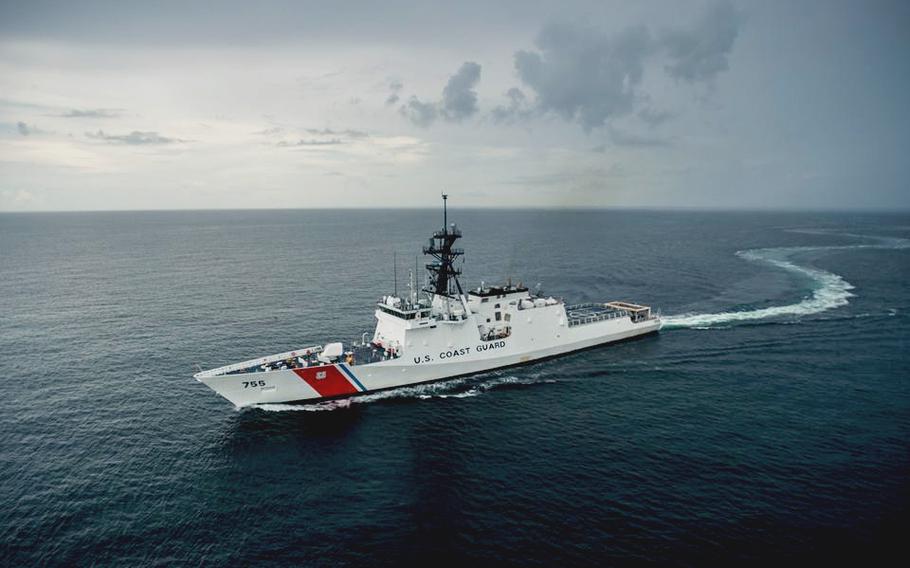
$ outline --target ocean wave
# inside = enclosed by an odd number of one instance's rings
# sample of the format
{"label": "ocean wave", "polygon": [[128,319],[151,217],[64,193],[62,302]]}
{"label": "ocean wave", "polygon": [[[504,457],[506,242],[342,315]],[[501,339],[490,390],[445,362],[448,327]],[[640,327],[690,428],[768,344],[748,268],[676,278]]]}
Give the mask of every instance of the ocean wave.
{"label": "ocean wave", "polygon": [[737,255],[746,260],[765,263],[788,272],[808,278],[814,284],[811,294],[797,303],[746,310],[711,313],[693,313],[665,316],[663,320],[663,329],[693,328],[698,329],[713,329],[726,324],[791,317],[801,317],[815,314],[845,306],[854,295],[851,291],[855,287],[839,275],[817,268],[796,264],[789,259],[793,255],[799,253],[834,250],[865,249],[903,249],[910,248],[910,240],[905,239],[848,234],[842,236],[877,240],[879,244],[864,244],[814,247],[806,246],[757,249],[742,251],[737,251]]}
{"label": "ocean wave", "polygon": [[301,412],[311,412],[330,411],[350,407],[352,399],[341,399],[309,404],[292,404],[272,403],[258,404],[250,406],[249,408],[261,410],[269,412]]}

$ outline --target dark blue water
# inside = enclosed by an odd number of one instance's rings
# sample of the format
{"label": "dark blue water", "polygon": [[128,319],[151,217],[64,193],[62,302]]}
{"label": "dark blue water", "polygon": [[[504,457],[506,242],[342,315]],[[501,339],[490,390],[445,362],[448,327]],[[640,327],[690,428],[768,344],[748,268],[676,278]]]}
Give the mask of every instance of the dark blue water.
{"label": "dark blue water", "polygon": [[707,564],[873,558],[895,549],[906,528],[910,498],[910,255],[909,215],[752,213],[456,211],[451,215],[465,231],[467,284],[513,278],[573,301],[620,299],[650,303],[672,317],[659,335],[522,368],[375,396],[333,411],[312,407],[238,410],[191,378],[196,363],[208,367],[334,339],[349,340],[372,328],[371,304],[392,286],[391,252],[398,251],[402,277],[427,235],[439,225],[438,212],[398,211],[369,212],[259,211],[0,215],[0,498],[3,565],[315,565],[437,563],[539,565]]}

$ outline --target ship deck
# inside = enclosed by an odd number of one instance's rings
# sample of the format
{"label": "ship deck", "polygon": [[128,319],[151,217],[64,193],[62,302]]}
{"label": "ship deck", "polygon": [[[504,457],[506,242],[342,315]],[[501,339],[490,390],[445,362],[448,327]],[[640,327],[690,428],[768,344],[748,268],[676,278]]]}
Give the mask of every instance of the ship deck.
{"label": "ship deck", "polygon": [[[294,369],[331,364],[320,360],[318,356],[323,350],[322,345],[319,345],[250,360],[200,372],[193,376],[200,378],[228,375],[236,375],[290,369]],[[380,362],[398,356],[372,344],[353,346],[334,362],[342,362],[352,366],[362,365]]]}
{"label": "ship deck", "polygon": [[609,302],[607,303],[586,303],[566,306],[567,321],[570,327],[592,323],[611,319],[629,317],[634,321],[638,321],[652,318],[650,307],[623,302]]}

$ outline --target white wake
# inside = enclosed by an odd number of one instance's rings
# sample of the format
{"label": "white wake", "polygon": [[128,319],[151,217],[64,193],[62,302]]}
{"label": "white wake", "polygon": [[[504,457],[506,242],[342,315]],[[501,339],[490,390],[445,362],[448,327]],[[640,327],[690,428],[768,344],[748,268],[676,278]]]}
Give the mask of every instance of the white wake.
{"label": "white wake", "polygon": [[[252,408],[273,412],[298,411],[310,412],[329,411],[350,407],[355,404],[365,404],[382,400],[406,398],[428,399],[465,398],[478,396],[493,389],[507,385],[527,385],[549,383],[555,383],[556,379],[546,378],[536,374],[522,378],[511,375],[486,377],[482,378],[472,377],[459,378],[418,385],[399,387],[375,393],[362,395],[349,398],[311,404],[267,404],[253,405]],[[465,391],[460,389],[466,387]]]}
{"label": "white wake", "polygon": [[791,273],[806,277],[812,281],[813,287],[811,294],[796,303],[748,310],[697,314],[692,313],[666,316],[663,319],[665,329],[684,328],[709,328],[732,323],[786,317],[799,317],[815,314],[847,305],[854,294],[850,292],[855,287],[838,275],[821,269],[799,265],[791,261],[789,257],[798,253],[832,250],[867,249],[903,249],[910,248],[910,240],[904,239],[866,236],[849,234],[844,236],[877,240],[880,244],[867,244],[807,247],[789,247],[758,249],[736,252],[737,256],[750,261],[762,262]]}
{"label": "white wake", "polygon": [[[797,264],[789,259],[794,254],[830,250],[867,249],[910,249],[910,240],[905,239],[842,234],[850,237],[876,240],[878,244],[865,244],[834,246],[766,248],[736,252],[737,256],[749,261],[765,263],[782,270],[808,278],[814,284],[811,294],[796,303],[749,310],[663,316],[664,329],[695,328],[709,328],[739,322],[811,315],[847,305],[855,287],[838,275],[821,269]],[[387,399],[412,398],[422,399],[441,398],[471,398],[505,385],[519,385],[557,382],[553,379],[536,374],[520,378],[513,375],[495,375],[489,376],[459,378],[420,385],[406,386],[350,398],[312,404],[262,404],[251,407],[270,412],[300,411],[307,412],[330,411]]]}

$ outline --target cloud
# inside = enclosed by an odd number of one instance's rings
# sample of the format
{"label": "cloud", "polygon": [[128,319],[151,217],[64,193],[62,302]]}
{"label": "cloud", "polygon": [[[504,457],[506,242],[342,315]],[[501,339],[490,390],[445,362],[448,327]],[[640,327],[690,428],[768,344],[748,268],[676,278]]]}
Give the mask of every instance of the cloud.
{"label": "cloud", "polygon": [[[327,140],[316,139],[310,140],[300,140],[296,142],[280,141],[279,145],[284,146],[307,145],[326,145],[338,143],[342,143],[341,138],[358,139],[367,138],[370,136],[367,132],[353,129],[335,130],[327,128],[320,129],[316,128],[307,128],[302,130],[312,136],[325,137],[330,137],[333,139]],[[287,132],[285,128],[278,126],[274,126],[257,131],[252,134],[270,137],[276,137],[283,136]]]}
{"label": "cloud", "polygon": [[394,79],[389,82],[390,93],[385,102],[386,105],[389,106],[393,105],[399,102],[400,98],[399,92],[400,93],[404,86],[402,82],[398,80]]}
{"label": "cloud", "polygon": [[162,145],[186,142],[185,140],[163,136],[153,131],[144,132],[140,131],[132,131],[131,133],[122,135],[113,135],[105,134],[102,130],[98,130],[96,133],[86,132],[85,136],[92,139],[101,140],[109,143],[133,145]]}
{"label": "cloud", "polygon": [[465,62],[449,80],[443,91],[443,96],[441,105],[443,117],[451,121],[461,121],[477,113],[477,94],[474,89],[480,80],[481,72],[481,66],[475,62]]}
{"label": "cloud", "polygon": [[425,102],[414,96],[410,97],[407,103],[400,107],[399,112],[414,124],[421,127],[427,127],[440,117],[450,122],[460,122],[476,114],[478,110],[476,86],[479,82],[482,68],[478,63],[469,61],[464,63],[449,79],[442,93],[442,99],[438,102]]}
{"label": "cloud", "polygon": [[49,134],[47,131],[41,129],[34,125],[30,125],[27,123],[22,121],[18,121],[16,125],[18,133],[22,136],[27,136]]}
{"label": "cloud", "polygon": [[116,109],[73,109],[58,115],[57,116],[65,118],[115,118],[120,116],[120,111]]}
{"label": "cloud", "polygon": [[[579,124],[587,131],[606,126],[612,119],[636,113],[643,122],[654,127],[674,117],[672,113],[638,108],[650,98],[642,90],[643,76],[652,63],[661,60],[668,62],[663,69],[671,78],[689,83],[710,82],[729,67],[728,58],[737,37],[742,18],[737,10],[727,0],[711,4],[697,21],[689,26],[664,30],[657,39],[646,26],[630,27],[612,36],[589,26],[564,23],[551,23],[543,27],[535,42],[536,50],[520,50],[514,54],[514,65],[519,78],[535,97],[531,110],[540,113],[552,113]],[[532,117],[536,112],[519,112],[520,98],[511,89],[507,94],[510,103],[493,109],[494,120],[503,121]]]}
{"label": "cloud", "polygon": [[408,102],[404,105],[402,105],[399,112],[414,124],[421,127],[427,127],[436,120],[438,113],[435,103],[425,103],[421,101],[415,96],[411,96]]}
{"label": "cloud", "polygon": [[[364,131],[351,129],[337,130],[326,128],[307,128],[301,130],[316,138],[292,140],[280,140],[275,145],[279,147],[331,146],[344,144],[348,141],[368,138],[369,134]],[[273,137],[283,136],[286,131],[284,128],[276,126],[254,133],[255,134]]]}
{"label": "cloud", "polygon": [[335,138],[326,140],[314,139],[307,140],[301,139],[295,142],[280,141],[276,146],[283,147],[308,146],[326,146],[339,145],[344,143],[343,141],[337,138]]}
{"label": "cloud", "polygon": [[665,67],[668,74],[676,79],[692,83],[700,81],[711,81],[719,73],[729,68],[728,58],[738,34],[742,19],[741,15],[730,2],[723,1],[711,4],[703,15],[691,26],[685,29],[671,29],[663,32],[660,42],[672,62]]}
{"label": "cloud", "polygon": [[326,128],[320,129],[309,128],[305,131],[311,135],[324,136],[340,136],[352,138],[365,138],[370,135],[366,132],[352,129],[340,130],[334,130]]}
{"label": "cloud", "polygon": [[509,101],[508,105],[499,105],[493,109],[492,114],[494,121],[498,123],[511,122],[516,120],[530,117],[533,112],[529,105],[528,98],[522,90],[514,86],[508,90],[505,95]]}
{"label": "cloud", "polygon": [[612,38],[594,29],[566,24],[549,24],[543,28],[536,42],[539,51],[518,51],[515,55],[515,67],[519,77],[536,95],[536,106],[543,112],[554,112],[567,120],[576,121],[587,131],[604,125],[608,119],[631,113],[639,96],[637,90],[642,81],[645,60],[653,51],[653,42],[649,31],[643,26],[628,28]]}

